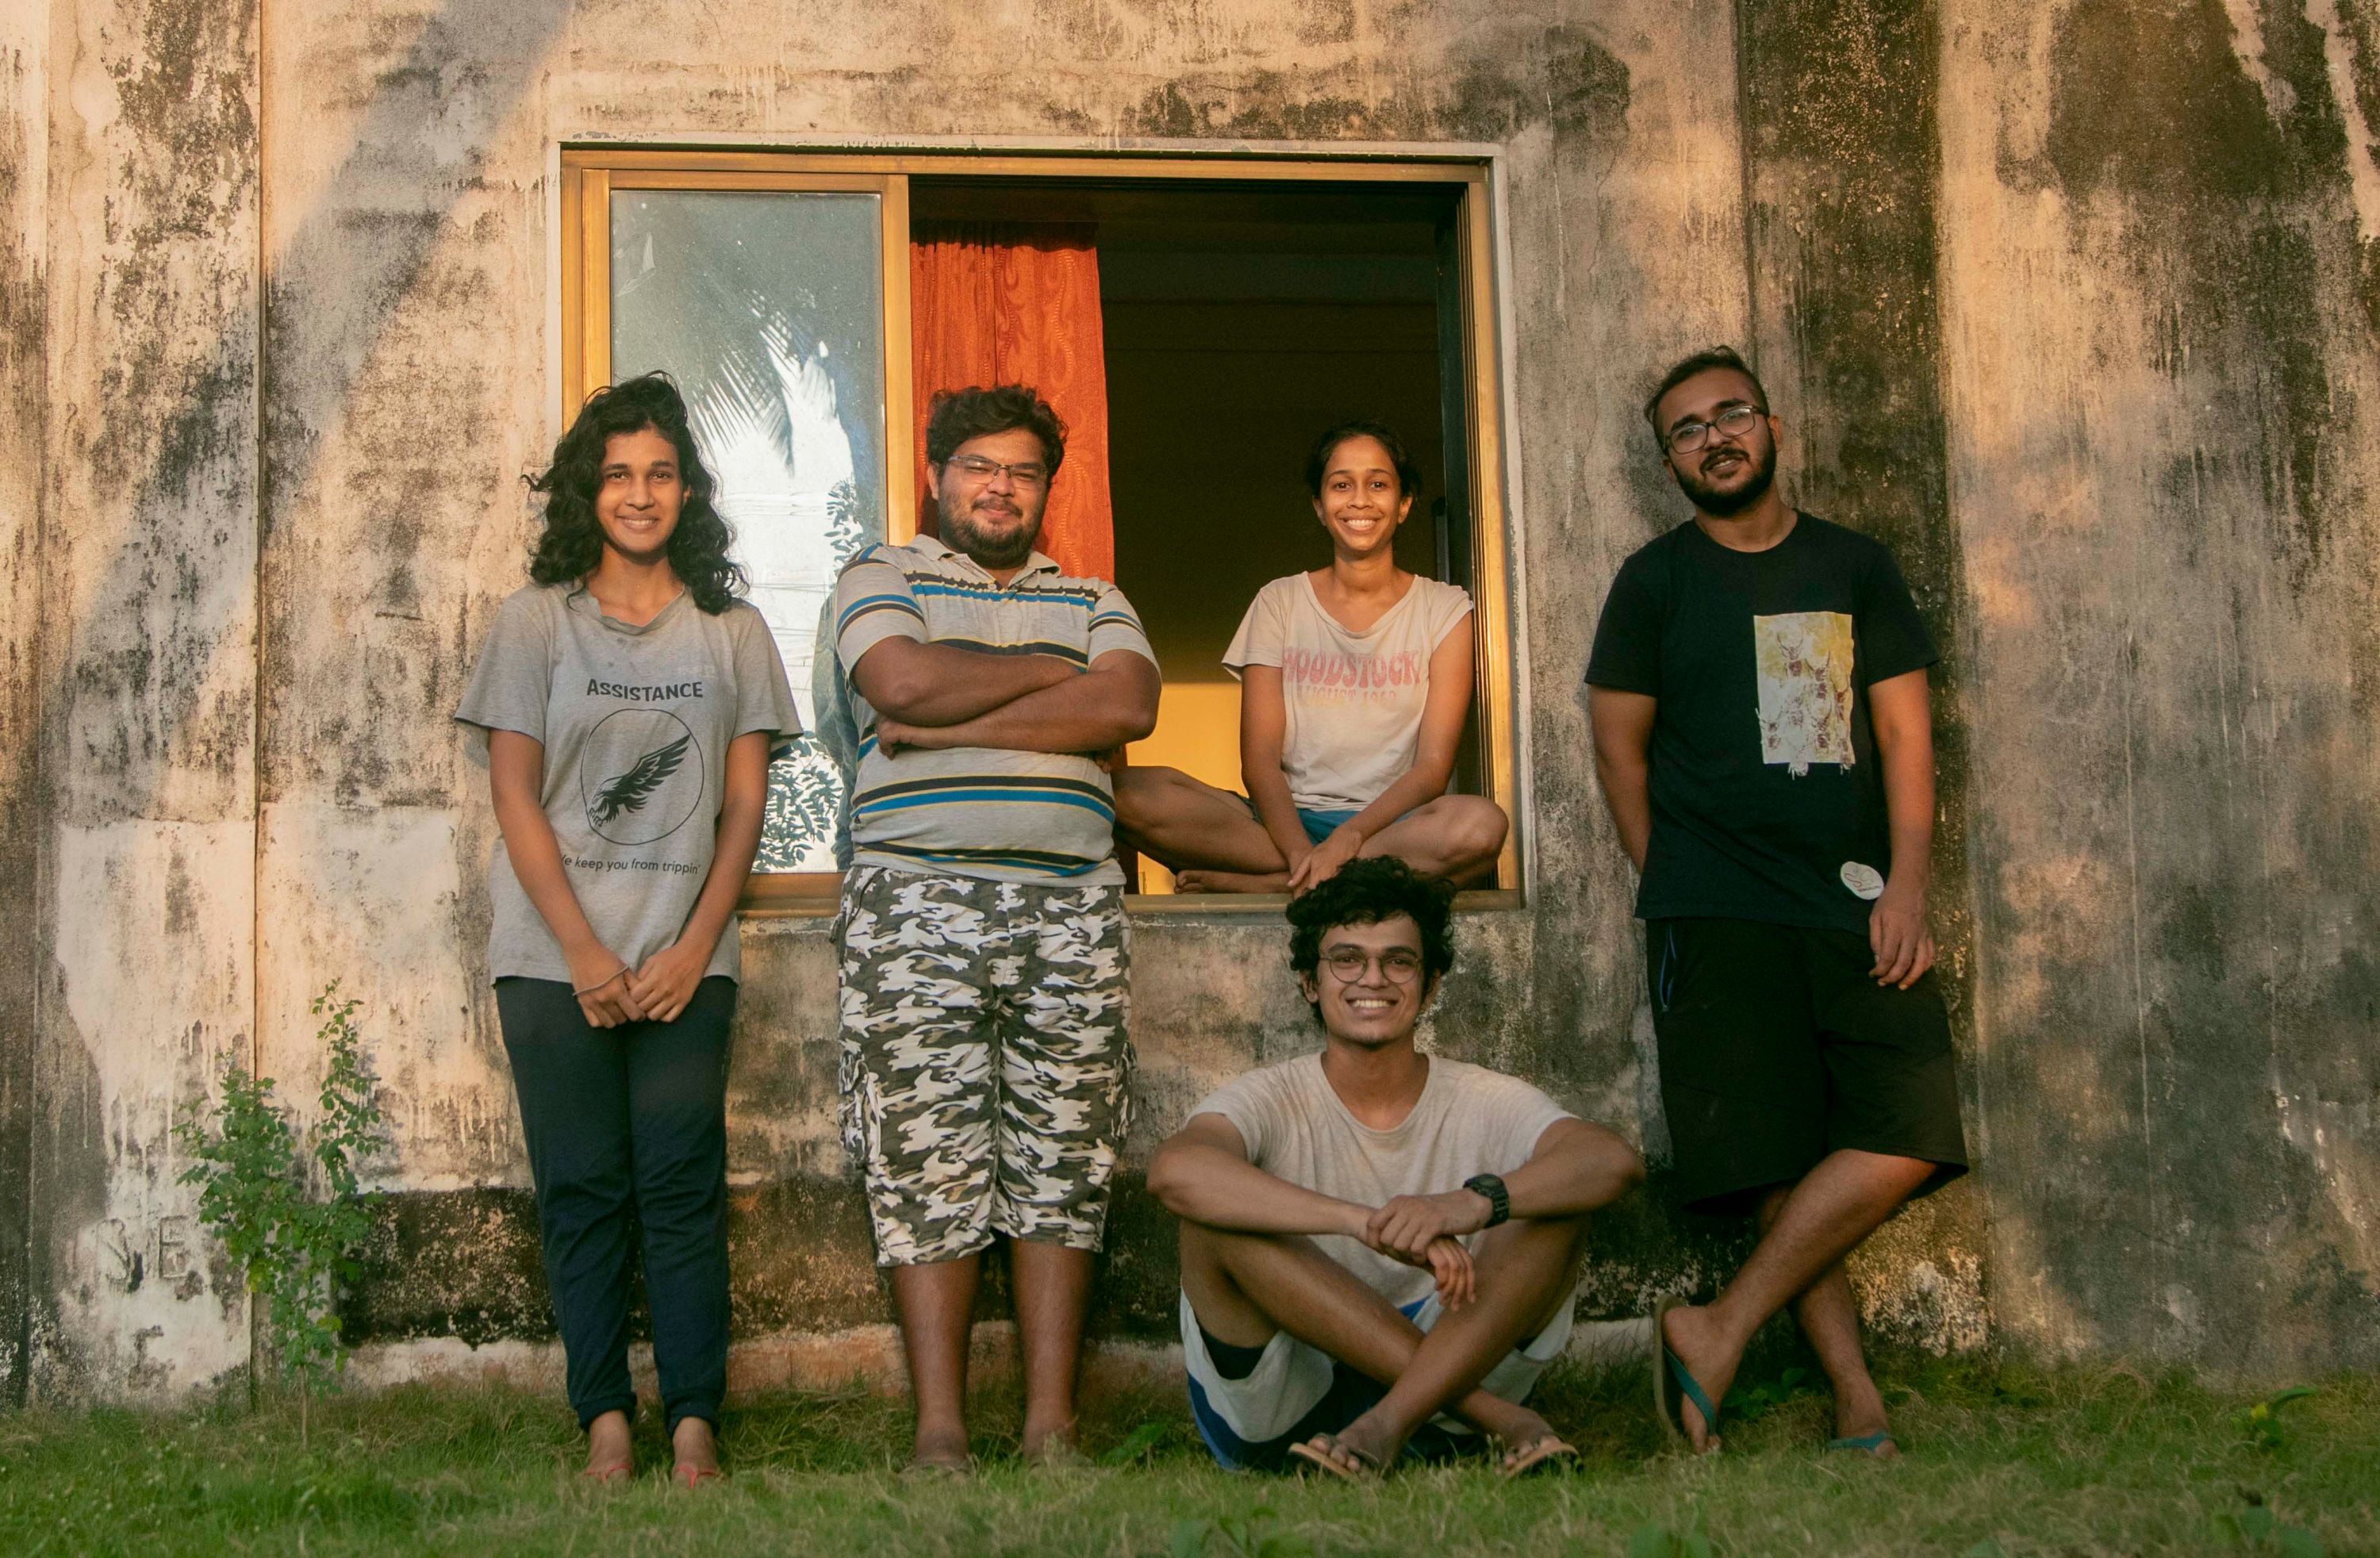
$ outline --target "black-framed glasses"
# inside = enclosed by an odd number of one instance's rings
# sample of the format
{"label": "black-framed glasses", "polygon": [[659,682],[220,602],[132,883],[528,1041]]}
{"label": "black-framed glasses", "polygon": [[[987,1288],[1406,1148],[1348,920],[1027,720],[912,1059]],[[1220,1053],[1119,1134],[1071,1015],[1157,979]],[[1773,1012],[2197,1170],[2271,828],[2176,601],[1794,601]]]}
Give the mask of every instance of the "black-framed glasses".
{"label": "black-framed glasses", "polygon": [[1367,967],[1377,962],[1385,980],[1393,984],[1411,984],[1418,976],[1423,966],[1418,955],[1407,950],[1395,949],[1375,955],[1352,947],[1338,947],[1323,955],[1321,961],[1342,983],[1353,983],[1362,978]]}
{"label": "black-framed glasses", "polygon": [[1668,448],[1674,453],[1692,452],[1705,446],[1714,431],[1726,437],[1739,438],[1748,433],[1767,413],[1767,408],[1749,405],[1734,405],[1724,409],[1709,421],[1686,421],[1672,429],[1668,439]]}
{"label": "black-framed glasses", "polygon": [[1023,489],[1037,490],[1046,485],[1049,480],[1049,468],[1038,462],[1008,463],[995,461],[978,454],[953,455],[947,463],[978,481],[988,481],[997,473],[1005,472],[1013,484]]}

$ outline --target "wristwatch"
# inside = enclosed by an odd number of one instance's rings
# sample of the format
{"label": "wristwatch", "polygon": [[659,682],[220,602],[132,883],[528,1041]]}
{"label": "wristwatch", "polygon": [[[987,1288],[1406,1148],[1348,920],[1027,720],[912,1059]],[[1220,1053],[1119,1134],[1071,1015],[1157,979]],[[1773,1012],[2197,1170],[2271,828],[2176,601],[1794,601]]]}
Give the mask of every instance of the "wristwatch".
{"label": "wristwatch", "polygon": [[1463,1188],[1478,1194],[1489,1200],[1491,1209],[1485,1227],[1493,1228],[1508,1221],[1510,1217],[1510,1203],[1508,1191],[1502,1178],[1492,1174],[1480,1174],[1463,1182]]}

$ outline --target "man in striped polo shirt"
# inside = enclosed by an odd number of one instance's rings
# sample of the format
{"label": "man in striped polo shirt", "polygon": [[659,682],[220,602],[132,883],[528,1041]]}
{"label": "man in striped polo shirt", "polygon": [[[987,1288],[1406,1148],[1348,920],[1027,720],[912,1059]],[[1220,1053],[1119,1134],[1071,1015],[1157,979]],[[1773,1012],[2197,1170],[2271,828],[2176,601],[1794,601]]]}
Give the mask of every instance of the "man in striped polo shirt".
{"label": "man in striped polo shirt", "polygon": [[1033,545],[1063,451],[1063,426],[1032,389],[1007,386],[938,394],[929,410],[926,447],[946,539],[868,548],[840,577],[835,605],[837,655],[850,681],[860,732],[841,924],[841,1016],[844,1143],[861,1163],[880,1263],[889,1267],[917,1412],[914,1467],[964,1471],[970,1464],[964,1409],[967,1344],[982,1250],[1008,1237],[1026,1386],[1023,1447],[1029,1461],[1073,1459],[1075,1375],[1092,1271],[1128,1110],[1127,946],[1123,873],[1113,855],[1111,786],[1100,758],[1154,728],[1160,674],[1135,613],[1111,583],[1066,576]]}

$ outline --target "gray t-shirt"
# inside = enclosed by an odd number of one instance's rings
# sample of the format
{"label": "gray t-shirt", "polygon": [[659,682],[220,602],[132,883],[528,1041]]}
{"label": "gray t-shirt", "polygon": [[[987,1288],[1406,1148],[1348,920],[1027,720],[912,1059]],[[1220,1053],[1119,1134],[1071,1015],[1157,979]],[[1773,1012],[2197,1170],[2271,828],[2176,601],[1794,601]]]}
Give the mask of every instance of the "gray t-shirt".
{"label": "gray t-shirt", "polygon": [[[1220,1115],[1239,1132],[1253,1164],[1282,1180],[1338,1199],[1377,1208],[1396,1196],[1444,1194],[1478,1174],[1507,1175],[1528,1161],[1548,1126],[1572,1114],[1523,1080],[1469,1064],[1433,1055],[1423,1093],[1404,1120],[1391,1130],[1376,1130],[1356,1119],[1330,1086],[1317,1053],[1247,1073],[1217,1089],[1191,1112]],[[1426,1297],[1435,1287],[1431,1272],[1387,1258],[1350,1236],[1322,1235],[1316,1246],[1400,1308]]]}
{"label": "gray t-shirt", "polygon": [[[698,896],[713,858],[728,745],[747,732],[798,733],[798,715],[772,636],[757,610],[740,601],[713,617],[684,593],[641,627],[614,620],[581,587],[532,585],[504,602],[455,718],[473,728],[472,756],[484,765],[489,730],[518,731],[544,745],[541,805],[553,829],[573,892],[602,944],[634,968],[678,937]],[[570,969],[555,937],[523,891],[500,837],[492,858],[489,974],[569,981]],[[732,917],[705,972],[735,978],[739,974],[738,935]]]}

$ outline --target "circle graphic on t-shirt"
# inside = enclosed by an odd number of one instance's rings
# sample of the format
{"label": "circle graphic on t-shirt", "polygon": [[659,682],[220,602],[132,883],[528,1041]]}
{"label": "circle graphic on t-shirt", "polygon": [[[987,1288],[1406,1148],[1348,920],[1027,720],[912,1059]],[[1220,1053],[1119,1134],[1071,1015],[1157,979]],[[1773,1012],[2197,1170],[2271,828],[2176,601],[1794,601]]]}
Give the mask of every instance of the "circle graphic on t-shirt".
{"label": "circle graphic on t-shirt", "polygon": [[1840,876],[1846,888],[1863,900],[1874,900],[1880,896],[1885,885],[1885,879],[1875,868],[1857,861],[1846,861],[1840,866]]}
{"label": "circle graphic on t-shirt", "polygon": [[697,811],[705,785],[702,754],[690,728],[676,714],[656,707],[616,710],[600,722],[582,746],[579,766],[582,796],[590,830],[609,842],[628,846],[649,845],[671,835]]}

